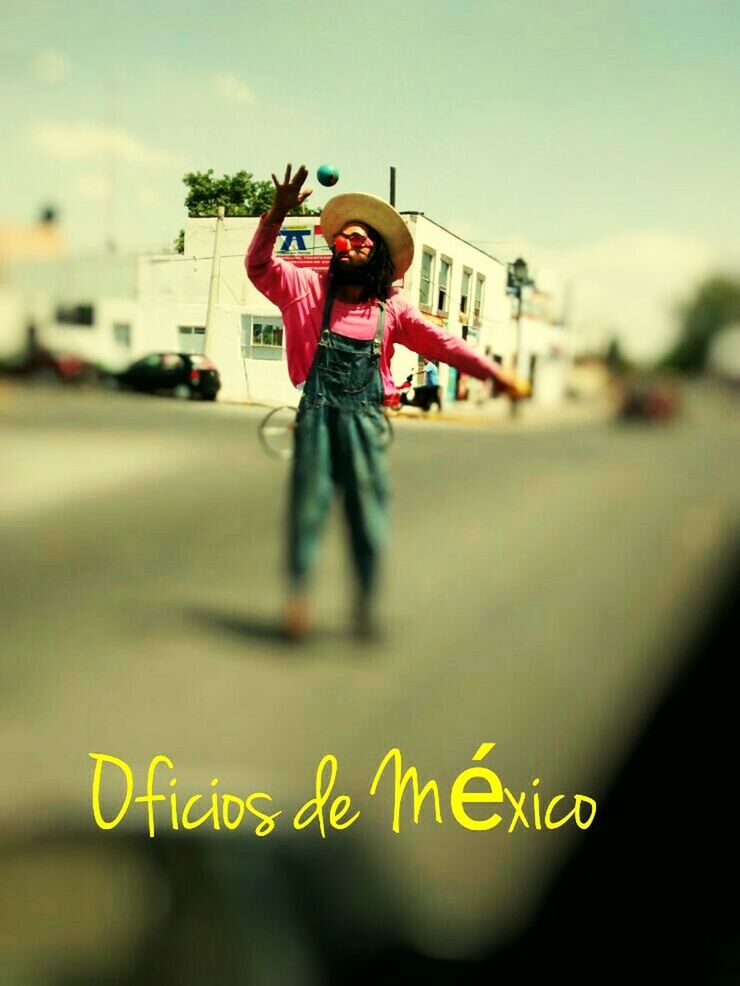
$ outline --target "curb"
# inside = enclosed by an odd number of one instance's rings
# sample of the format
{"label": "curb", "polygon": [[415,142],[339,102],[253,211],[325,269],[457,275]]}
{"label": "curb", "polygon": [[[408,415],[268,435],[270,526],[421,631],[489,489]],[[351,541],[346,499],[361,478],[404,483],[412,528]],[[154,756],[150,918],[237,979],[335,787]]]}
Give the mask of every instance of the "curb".
{"label": "curb", "polygon": [[495,429],[505,428],[515,431],[540,427],[548,428],[558,426],[577,425],[609,421],[614,411],[608,407],[602,407],[564,412],[561,407],[554,407],[551,412],[538,410],[533,414],[524,410],[517,418],[512,418],[508,413],[462,412],[446,412],[430,414],[422,412],[411,414],[403,413],[391,416],[394,423],[400,420],[415,420],[425,422],[436,422],[477,427],[485,427]]}

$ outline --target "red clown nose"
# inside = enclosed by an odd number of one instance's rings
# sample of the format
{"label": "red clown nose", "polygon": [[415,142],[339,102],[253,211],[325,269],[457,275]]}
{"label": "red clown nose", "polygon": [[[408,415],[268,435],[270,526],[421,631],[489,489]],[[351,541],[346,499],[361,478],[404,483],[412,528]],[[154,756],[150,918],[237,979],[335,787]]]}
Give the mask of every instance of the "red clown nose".
{"label": "red clown nose", "polygon": [[340,253],[345,252],[349,252],[350,248],[350,242],[348,238],[340,234],[335,237],[334,243],[336,251]]}

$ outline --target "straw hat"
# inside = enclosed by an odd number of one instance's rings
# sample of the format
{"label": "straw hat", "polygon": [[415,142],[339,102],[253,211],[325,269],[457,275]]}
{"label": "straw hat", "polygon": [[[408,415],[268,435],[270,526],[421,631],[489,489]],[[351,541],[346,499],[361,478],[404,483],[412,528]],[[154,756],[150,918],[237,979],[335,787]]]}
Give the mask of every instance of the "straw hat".
{"label": "straw hat", "polygon": [[396,279],[401,278],[411,264],[414,252],[413,240],[401,215],[388,203],[373,195],[362,193],[346,193],[334,197],[327,202],[321,214],[320,221],[322,233],[328,245],[332,248],[334,238],[344,226],[351,222],[361,222],[370,225],[382,236],[394,265]]}

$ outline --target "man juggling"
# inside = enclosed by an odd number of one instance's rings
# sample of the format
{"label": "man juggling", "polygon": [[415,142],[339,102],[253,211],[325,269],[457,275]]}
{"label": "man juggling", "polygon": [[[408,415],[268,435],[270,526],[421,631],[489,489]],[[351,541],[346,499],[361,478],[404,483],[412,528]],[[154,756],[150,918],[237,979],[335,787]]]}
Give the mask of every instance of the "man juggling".
{"label": "man juggling", "polygon": [[342,492],[357,582],[355,628],[362,636],[372,632],[379,555],[388,531],[388,474],[383,407],[398,399],[389,368],[396,343],[482,380],[494,379],[494,390],[518,400],[529,395],[529,384],[503,371],[497,363],[477,354],[467,343],[430,322],[391,285],[409,269],[414,253],[413,240],[399,212],[376,196],[359,193],[340,194],[328,201],[321,214],[321,231],[332,251],[328,273],[300,268],[273,255],[274,243],[286,215],[308,198],[312,190],[303,188],[308,172],[303,165],[293,175],[290,163],[281,183],[274,174],[274,201],[261,220],[247,253],[246,270],[251,282],[282,311],[289,376],[302,391],[296,422],[290,491],[288,534],[288,565],[290,588],[284,620],[285,631],[295,640],[306,636],[313,622],[306,587],[334,489]]}

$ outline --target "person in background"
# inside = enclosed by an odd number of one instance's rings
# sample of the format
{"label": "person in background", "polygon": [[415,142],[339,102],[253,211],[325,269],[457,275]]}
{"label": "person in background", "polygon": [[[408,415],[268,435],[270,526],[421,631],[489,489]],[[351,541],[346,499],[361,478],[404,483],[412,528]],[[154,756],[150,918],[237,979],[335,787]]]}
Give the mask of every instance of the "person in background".
{"label": "person in background", "polygon": [[426,385],[431,388],[430,393],[431,400],[430,403],[436,403],[439,411],[442,412],[442,406],[441,389],[439,381],[439,372],[437,364],[431,360],[427,360],[424,367],[426,378]]}

